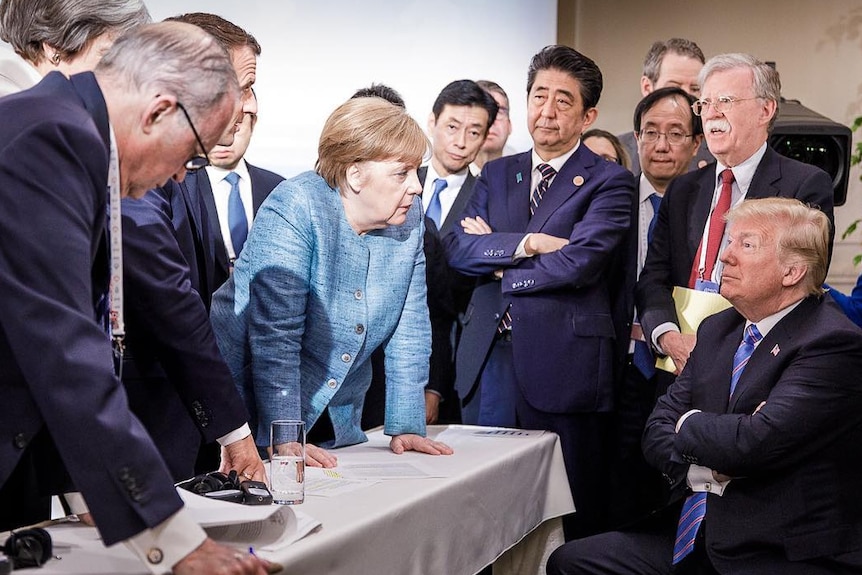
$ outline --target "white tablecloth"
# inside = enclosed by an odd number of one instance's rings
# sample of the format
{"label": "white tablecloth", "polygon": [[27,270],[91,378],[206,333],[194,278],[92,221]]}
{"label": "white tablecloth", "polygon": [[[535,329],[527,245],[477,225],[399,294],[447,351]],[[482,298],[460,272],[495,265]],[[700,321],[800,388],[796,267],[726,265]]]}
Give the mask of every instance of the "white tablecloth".
{"label": "white tablecloth", "polygon": [[[499,558],[494,575],[508,572],[523,575],[540,572],[549,552],[563,541],[559,520],[549,521],[574,510],[557,436],[551,433],[524,437],[481,435],[475,432],[483,428],[430,426],[429,437],[445,432],[445,440],[455,449],[455,455],[434,457],[410,452],[399,456],[389,453],[388,440],[379,430],[369,434],[369,443],[334,451],[341,463],[360,463],[369,458],[391,457],[398,461],[415,461],[444,477],[386,480],[329,499],[309,494],[299,509],[323,523],[318,530],[279,552],[258,554],[285,566],[285,574],[366,575],[471,575]],[[144,567],[122,546],[104,550],[92,528],[76,526],[51,528],[60,560],[52,560],[41,573],[147,573]]]}

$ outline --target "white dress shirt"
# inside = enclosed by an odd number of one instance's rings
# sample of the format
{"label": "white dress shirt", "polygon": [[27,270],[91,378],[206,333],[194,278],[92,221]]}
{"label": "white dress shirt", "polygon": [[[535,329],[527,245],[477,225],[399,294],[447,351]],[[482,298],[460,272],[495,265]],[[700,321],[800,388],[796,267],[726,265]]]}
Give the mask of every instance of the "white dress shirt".
{"label": "white dress shirt", "polygon": [[241,197],[245,211],[249,230],[251,229],[253,218],[253,205],[252,186],[247,166],[245,160],[241,160],[233,170],[228,170],[210,165],[205,168],[211,184],[217,213],[219,226],[228,257],[228,261],[232,261],[236,258],[231,237],[228,215],[228,208],[231,185],[225,178],[231,171],[236,173],[240,178],[238,183]]}
{"label": "white dress shirt", "polygon": [[427,212],[433,193],[435,180],[442,178],[447,181],[447,187],[442,190],[438,193],[441,208],[440,223],[441,226],[446,219],[466,179],[469,172],[467,168],[457,173],[444,177],[440,176],[434,168],[430,161],[427,165],[427,170],[423,189],[422,198],[423,212]]}

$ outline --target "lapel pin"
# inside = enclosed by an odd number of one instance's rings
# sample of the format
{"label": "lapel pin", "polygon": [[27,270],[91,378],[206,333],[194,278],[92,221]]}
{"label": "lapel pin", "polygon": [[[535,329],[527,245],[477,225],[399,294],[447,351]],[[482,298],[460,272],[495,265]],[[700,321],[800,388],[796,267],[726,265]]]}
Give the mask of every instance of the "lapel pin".
{"label": "lapel pin", "polygon": [[771,349],[770,353],[774,356],[775,356],[776,358],[780,351],[779,345],[778,344],[774,344],[776,345]]}
{"label": "lapel pin", "polygon": [[522,173],[520,172],[519,171],[516,175],[516,183],[521,183],[523,178],[522,177]]}
{"label": "lapel pin", "polygon": [[584,181],[585,181],[583,177],[584,176],[578,175],[573,178],[573,183],[575,186],[579,186],[583,185]]}

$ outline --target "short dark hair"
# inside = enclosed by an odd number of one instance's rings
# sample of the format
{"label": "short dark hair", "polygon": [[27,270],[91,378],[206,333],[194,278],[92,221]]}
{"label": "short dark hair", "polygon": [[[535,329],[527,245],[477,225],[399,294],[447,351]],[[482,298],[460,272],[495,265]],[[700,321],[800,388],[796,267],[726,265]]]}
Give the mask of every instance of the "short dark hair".
{"label": "short dark hair", "polygon": [[350,99],[369,97],[379,97],[393,104],[402,108],[406,108],[405,102],[399,93],[394,89],[384,84],[379,84],[373,83],[368,87],[359,89],[352,95]]}
{"label": "short dark hair", "polygon": [[652,44],[646,55],[643,66],[643,75],[647,77],[653,83],[657,82],[659,77],[662,63],[665,56],[669,51],[680,55],[699,60],[702,64],[706,61],[702,51],[695,42],[681,38],[672,38],[665,41],[657,41]]}
{"label": "short dark hair", "polygon": [[231,50],[245,47],[249,47],[256,56],[261,56],[261,46],[253,36],[240,27],[215,14],[198,12],[196,13],[188,13],[166,19],[166,21],[179,21],[197,26],[213,36],[217,41],[229,54]]}
{"label": "short dark hair", "polygon": [[443,88],[434,102],[432,111],[436,121],[446,105],[461,106],[477,106],[486,110],[488,114],[488,124],[486,128],[491,126],[495,121],[498,111],[498,105],[492,96],[475,82],[471,80],[460,80],[452,82]]}
{"label": "short dark hair", "polygon": [[691,106],[697,99],[678,87],[674,86],[672,87],[666,87],[655,90],[643,98],[636,106],[633,119],[634,127],[634,132],[640,132],[642,123],[643,116],[647,112],[660,101],[667,98],[673,98],[678,97],[683,99],[687,104],[690,120],[690,126],[692,135],[699,135],[703,133],[701,118],[693,113]]}
{"label": "short dark hair", "polygon": [[592,59],[567,46],[561,45],[551,45],[544,48],[532,58],[528,70],[527,91],[529,95],[537,74],[540,70],[555,69],[568,74],[579,83],[584,110],[585,111],[596,106],[600,98],[603,86],[603,78],[600,69]]}

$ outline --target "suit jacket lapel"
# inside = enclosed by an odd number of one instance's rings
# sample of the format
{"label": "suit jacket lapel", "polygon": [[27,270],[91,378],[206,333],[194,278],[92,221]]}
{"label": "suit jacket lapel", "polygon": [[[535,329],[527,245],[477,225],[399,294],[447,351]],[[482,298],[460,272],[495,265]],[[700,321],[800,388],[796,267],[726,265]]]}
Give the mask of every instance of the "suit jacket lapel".
{"label": "suit jacket lapel", "polygon": [[104,141],[107,149],[110,150],[110,127],[107,107],[100,89],[92,72],[85,72],[71,77],[70,80],[84,104],[85,108],[93,118],[98,130]]}
{"label": "suit jacket lapel", "polygon": [[747,199],[781,196],[780,191],[773,184],[781,178],[780,164],[775,157],[776,153],[768,145],[766,151],[756,169],[746,196]]}
{"label": "suit jacket lapel", "polygon": [[[507,166],[506,184],[508,192],[507,203],[507,214],[510,225],[506,228],[500,227],[493,231],[516,232],[522,232],[527,228],[530,218],[529,205],[530,201],[531,165],[531,152],[528,151],[513,157]],[[491,190],[492,196],[495,190]]]}
{"label": "suit jacket lapel", "polygon": [[[260,180],[260,174],[259,169],[246,162],[247,169],[249,174],[252,191],[253,211],[253,215],[256,215],[261,205],[268,195],[271,190],[266,190],[264,185]],[[221,237],[219,233],[217,237]]]}
{"label": "suit jacket lapel", "polygon": [[458,193],[440,229],[440,234],[443,235],[450,232],[453,226],[457,224],[464,209],[471,195],[475,180],[474,176],[468,171],[467,176]]}
{"label": "suit jacket lapel", "polygon": [[691,251],[689,255],[692,261],[698,257],[696,251],[702,239],[707,219],[709,215],[716,184],[715,163],[703,171],[698,178],[696,189],[684,192],[693,194],[690,202],[694,204],[692,209],[688,211],[687,244]]}
{"label": "suit jacket lapel", "polygon": [[818,297],[809,297],[804,300],[791,312],[779,321],[757,346],[739,380],[728,410],[733,411],[740,402],[747,403],[751,402],[744,401],[747,395],[754,393],[765,396],[768,391],[763,389],[763,382],[774,382],[776,378],[765,376],[784,364],[782,353],[790,353],[795,335],[806,329],[805,321],[811,314],[811,307],[818,305]]}
{"label": "suit jacket lapel", "polygon": [[590,180],[592,167],[595,163],[595,159],[588,154],[584,154],[584,146],[579,146],[577,151],[569,158],[554,178],[549,188],[545,193],[535,212],[532,216],[526,231],[533,232],[541,230],[549,217],[585,184]]}

